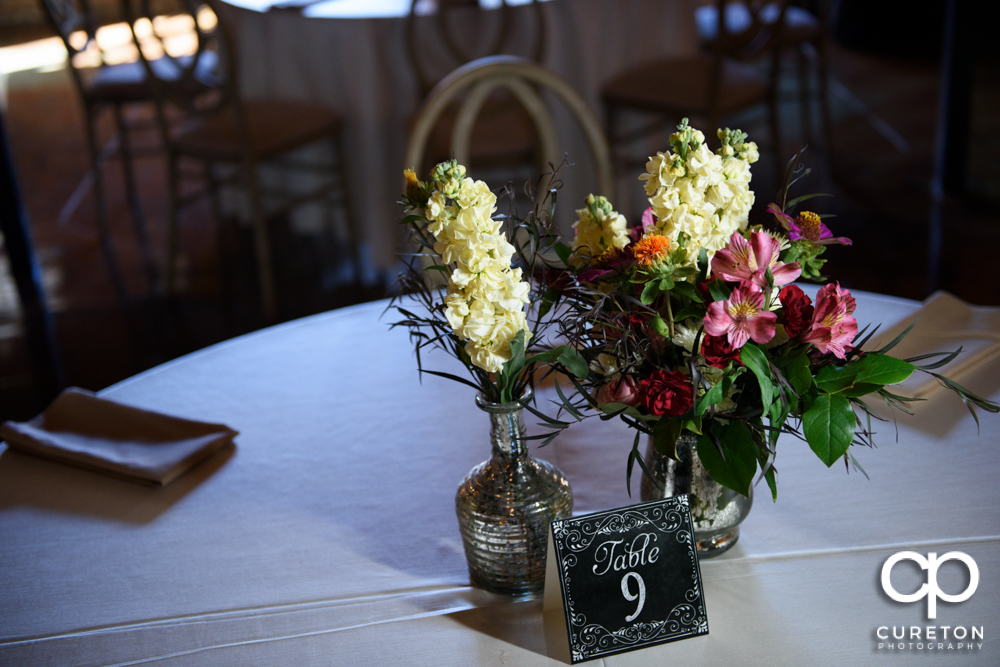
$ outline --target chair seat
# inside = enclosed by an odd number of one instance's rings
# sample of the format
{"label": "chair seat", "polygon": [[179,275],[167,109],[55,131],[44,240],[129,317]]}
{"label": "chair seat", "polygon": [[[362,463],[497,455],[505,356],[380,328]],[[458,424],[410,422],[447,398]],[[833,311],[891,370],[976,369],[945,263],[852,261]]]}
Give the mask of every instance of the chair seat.
{"label": "chair seat", "polygon": [[180,154],[212,161],[233,162],[241,160],[247,155],[256,160],[264,160],[307,145],[336,133],[341,125],[339,114],[324,106],[302,102],[263,100],[245,101],[242,106],[247,126],[248,144],[243,146],[234,110],[228,108],[208,116],[192,119],[182,126],[174,144]]}
{"label": "chair seat", "polygon": [[[146,70],[141,60],[134,62],[103,66],[90,70],[84,74],[84,91],[88,98],[94,102],[124,103],[148,101],[153,100],[153,92],[149,85]],[[201,53],[195,78],[209,86],[215,76],[214,70],[218,67],[218,59],[213,52]],[[150,62],[158,77],[168,82],[177,80],[180,73],[176,63],[168,58],[160,58]],[[181,56],[176,61],[183,67],[189,67],[192,60],[191,56]]]}
{"label": "chair seat", "polygon": [[[823,33],[822,25],[818,17],[806,10],[795,6],[788,6],[785,11],[784,24],[781,35],[781,41],[785,44],[800,44],[804,42],[813,42],[822,37]],[[706,47],[714,42],[718,33],[718,10],[716,5],[699,6],[695,11],[695,18],[700,40]],[[746,5],[739,3],[730,3],[726,5],[725,16],[728,31],[733,34],[739,34],[752,27],[752,17]],[[760,17],[765,25],[774,23],[780,14],[780,7],[772,2],[761,9]]]}
{"label": "chair seat", "polygon": [[103,66],[92,70],[85,78],[85,86],[86,94],[95,101],[108,102],[132,102],[147,101],[152,99],[152,92],[149,86],[145,69],[141,61],[128,63]]}
{"label": "chair seat", "polygon": [[[665,59],[643,64],[631,69],[614,79],[603,88],[602,95],[605,102],[613,105],[654,112],[677,111],[694,115],[706,115],[710,113],[710,93],[713,59],[700,56]],[[722,80],[719,92],[718,113],[725,115],[751,105],[765,98],[768,91],[767,84],[752,67],[733,61],[723,61]]]}

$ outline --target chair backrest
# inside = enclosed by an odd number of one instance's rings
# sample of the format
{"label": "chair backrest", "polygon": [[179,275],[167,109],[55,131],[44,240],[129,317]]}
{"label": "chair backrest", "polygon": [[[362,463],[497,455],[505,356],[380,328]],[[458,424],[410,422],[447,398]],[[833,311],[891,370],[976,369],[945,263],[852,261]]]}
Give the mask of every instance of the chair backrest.
{"label": "chair backrest", "polygon": [[191,36],[195,41],[193,53],[176,56],[171,54],[168,42],[175,35],[161,31],[155,0],[122,0],[126,15],[153,93],[160,105],[171,104],[190,114],[205,115],[234,104],[238,101],[236,60],[230,47],[231,41],[224,25],[213,15],[206,22],[206,13],[214,11],[201,0],[175,0],[173,4],[191,17],[193,24]]}
{"label": "chair backrest", "polygon": [[534,123],[541,146],[540,165],[543,169],[546,162],[561,163],[563,154],[560,149],[558,133],[550,111],[538,90],[543,89],[550,91],[562,101],[579,124],[590,147],[597,173],[597,192],[612,192],[612,174],[609,149],[600,124],[583,98],[567,83],[554,73],[527,59],[510,56],[493,56],[474,61],[455,70],[436,86],[421,107],[409,141],[405,166],[420,169],[431,132],[440,116],[460,94],[465,93],[458,110],[452,132],[451,145],[454,157],[462,164],[468,164],[471,134],[477,117],[488,97],[498,89],[506,89],[524,108]]}
{"label": "chair backrest", "polygon": [[697,18],[700,30],[717,54],[722,57],[740,60],[751,60],[759,57],[778,44],[785,21],[785,16],[789,0],[716,0],[715,5],[699,8]]}
{"label": "chair backrest", "polygon": [[62,40],[67,51],[68,60],[74,81],[81,93],[85,93],[86,89],[82,78],[75,65],[75,57],[91,48],[96,48],[100,56],[100,61],[104,65],[104,55],[98,44],[96,34],[99,26],[89,0],[40,0],[41,6],[48,21]]}
{"label": "chair backrest", "polygon": [[[538,0],[529,0],[526,7],[513,8],[506,0],[493,1],[492,7],[483,7],[483,0],[412,0],[406,27],[406,44],[410,62],[419,80],[421,97],[425,97],[445,74],[476,59],[500,54],[519,55],[537,62],[542,60],[546,43],[546,27],[543,10]],[[530,29],[530,38],[525,42],[517,43],[525,28]],[[532,25],[514,25],[516,18],[529,19]]]}

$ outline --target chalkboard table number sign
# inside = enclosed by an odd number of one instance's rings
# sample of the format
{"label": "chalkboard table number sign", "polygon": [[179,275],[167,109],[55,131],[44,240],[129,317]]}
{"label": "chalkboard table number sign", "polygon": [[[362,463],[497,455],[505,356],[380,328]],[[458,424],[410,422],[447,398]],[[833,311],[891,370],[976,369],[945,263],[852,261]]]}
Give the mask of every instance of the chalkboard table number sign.
{"label": "chalkboard table number sign", "polygon": [[708,634],[709,630],[688,497],[681,496],[550,522],[544,609],[561,617],[568,635],[570,662],[575,663],[673,641]]}

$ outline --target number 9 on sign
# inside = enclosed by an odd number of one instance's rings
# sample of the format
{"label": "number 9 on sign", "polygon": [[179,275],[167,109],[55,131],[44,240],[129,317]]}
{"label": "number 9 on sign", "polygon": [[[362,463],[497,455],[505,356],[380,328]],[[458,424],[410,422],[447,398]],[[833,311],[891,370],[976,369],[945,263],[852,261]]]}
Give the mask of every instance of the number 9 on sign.
{"label": "number 9 on sign", "polygon": [[[634,613],[625,617],[625,622],[630,622],[636,619],[642,611],[645,602],[646,594],[645,584],[642,578],[638,573],[632,572],[627,572],[623,577],[621,583],[621,590],[623,595],[626,600],[631,601],[638,599],[638,604]],[[629,581],[634,578],[638,588],[638,592],[634,594],[630,591]]]}

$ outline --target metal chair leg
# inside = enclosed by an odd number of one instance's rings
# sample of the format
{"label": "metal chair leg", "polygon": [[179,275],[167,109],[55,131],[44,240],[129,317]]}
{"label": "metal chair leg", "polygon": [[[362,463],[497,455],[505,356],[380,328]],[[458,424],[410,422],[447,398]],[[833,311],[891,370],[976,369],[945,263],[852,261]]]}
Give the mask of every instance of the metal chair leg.
{"label": "metal chair leg", "polygon": [[782,152],[779,113],[779,98],[780,50],[776,48],[772,55],[769,98],[768,104],[769,108],[769,118],[772,146],[772,152],[774,161],[775,189],[783,187],[784,171],[784,164]]}
{"label": "metal chair leg", "polygon": [[345,166],[345,155],[342,132],[338,132],[331,138],[331,148],[335,162],[335,166],[332,171],[336,174],[336,178],[339,184],[340,196],[340,202],[343,213],[348,234],[348,240],[351,246],[351,254],[353,265],[354,280],[356,284],[362,284],[364,275],[361,253],[361,239],[351,207],[350,189],[348,184]]}
{"label": "metal chair leg", "polygon": [[93,113],[93,109],[85,109],[85,119],[87,140],[94,177],[94,192],[95,204],[98,221],[99,238],[108,266],[111,277],[120,300],[124,308],[130,309],[132,304],[122,273],[115,254],[111,237],[107,206],[103,185],[102,168],[100,157],[100,150],[97,144],[96,132]]}
{"label": "metal chair leg", "polygon": [[276,297],[270,243],[266,218],[263,207],[258,179],[258,164],[253,161],[246,161],[243,168],[248,171],[246,175],[250,189],[252,210],[252,220],[255,251],[257,262],[263,311],[266,321],[273,322],[276,317]]}
{"label": "metal chair leg", "polygon": [[179,167],[178,162],[179,158],[176,154],[168,152],[168,233],[165,272],[165,291],[167,296],[171,298],[175,295],[176,287],[176,276],[179,242],[180,186]]}
{"label": "metal chair leg", "polygon": [[220,286],[223,297],[227,303],[223,310],[227,330],[232,331],[236,328],[233,319],[233,304],[235,300],[228,253],[226,246],[225,224],[220,196],[220,182],[215,173],[215,164],[208,161],[205,165],[205,171],[208,184],[208,193],[211,200],[212,208],[216,226],[216,237]]}
{"label": "metal chair leg", "polygon": [[832,132],[832,123],[829,94],[829,72],[828,49],[826,39],[824,38],[816,45],[816,51],[818,67],[818,76],[820,111],[823,126],[822,130],[832,171],[834,147]]}
{"label": "metal chair leg", "polygon": [[800,104],[801,121],[804,141],[808,144],[813,144],[813,129],[811,107],[810,65],[808,56],[805,50],[805,46],[801,45],[796,50],[799,80]]}
{"label": "metal chair leg", "polygon": [[159,281],[157,268],[153,258],[144,214],[142,210],[135,179],[131,148],[129,141],[129,129],[124,117],[122,105],[114,103],[113,110],[119,134],[119,147],[127,197],[137,238],[142,252],[149,285],[150,294],[156,294],[159,289]]}

